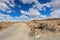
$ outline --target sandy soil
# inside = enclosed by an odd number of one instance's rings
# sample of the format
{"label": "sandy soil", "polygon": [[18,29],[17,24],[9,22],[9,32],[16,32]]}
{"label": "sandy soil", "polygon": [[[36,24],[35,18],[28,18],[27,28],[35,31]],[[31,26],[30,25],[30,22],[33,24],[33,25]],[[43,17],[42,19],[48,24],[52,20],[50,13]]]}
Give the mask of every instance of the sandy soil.
{"label": "sandy soil", "polygon": [[13,26],[1,32],[0,33],[0,40],[60,40],[60,33],[58,34],[50,35],[52,34],[46,34],[44,35],[40,34],[41,36],[37,38],[28,37],[30,36],[28,34],[30,30],[29,31],[29,27],[27,27],[27,25],[23,23],[17,23],[13,25],[11,25]]}

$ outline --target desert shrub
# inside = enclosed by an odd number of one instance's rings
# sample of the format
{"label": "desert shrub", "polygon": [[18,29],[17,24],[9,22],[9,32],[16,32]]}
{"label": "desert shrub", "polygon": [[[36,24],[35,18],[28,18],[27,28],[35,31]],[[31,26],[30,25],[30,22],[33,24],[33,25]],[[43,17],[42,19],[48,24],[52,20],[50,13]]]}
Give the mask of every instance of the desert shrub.
{"label": "desert shrub", "polygon": [[58,23],[56,24],[60,26],[60,23]]}
{"label": "desert shrub", "polygon": [[40,23],[38,27],[39,29],[44,30],[47,26],[47,24],[45,23]]}
{"label": "desert shrub", "polygon": [[0,27],[1,30],[3,28],[1,27]]}
{"label": "desert shrub", "polygon": [[54,26],[55,25],[53,25],[46,23],[40,23],[38,27],[39,29],[48,31],[55,32],[56,30]]}
{"label": "desert shrub", "polygon": [[48,25],[47,23],[46,30],[53,32],[57,31],[56,30],[55,26],[50,23]]}
{"label": "desert shrub", "polygon": [[39,24],[38,28],[42,30],[44,29],[42,22],[41,24]]}
{"label": "desert shrub", "polygon": [[59,21],[55,22],[58,23],[56,24],[60,26],[60,22]]}
{"label": "desert shrub", "polygon": [[46,30],[54,32],[57,30],[53,27],[49,28],[48,26]]}

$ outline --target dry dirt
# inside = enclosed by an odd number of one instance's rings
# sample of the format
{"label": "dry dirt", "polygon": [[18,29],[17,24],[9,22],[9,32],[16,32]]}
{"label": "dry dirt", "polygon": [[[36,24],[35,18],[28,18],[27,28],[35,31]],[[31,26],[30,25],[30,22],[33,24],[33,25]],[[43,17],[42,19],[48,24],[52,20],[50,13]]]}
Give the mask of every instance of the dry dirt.
{"label": "dry dirt", "polygon": [[[26,23],[19,23],[19,22],[11,23],[10,21],[9,23],[3,22],[0,23],[0,27],[3,27],[0,29],[1,31],[0,31],[0,40],[60,40],[60,19],[57,20],[57,19],[54,19],[54,20],[41,20],[41,21],[40,20],[33,20],[34,21],[26,22]],[[31,25],[33,28],[32,29],[35,29],[36,32],[37,32],[38,35],[34,34],[34,37],[29,36],[29,33],[32,31],[30,29],[31,29]],[[3,30],[4,27],[4,30]],[[46,25],[46,24],[48,24]],[[38,26],[38,25],[40,25]],[[48,25],[48,26],[47,26]],[[42,28],[41,27],[42,27]],[[53,29],[54,29],[54,30]]]}

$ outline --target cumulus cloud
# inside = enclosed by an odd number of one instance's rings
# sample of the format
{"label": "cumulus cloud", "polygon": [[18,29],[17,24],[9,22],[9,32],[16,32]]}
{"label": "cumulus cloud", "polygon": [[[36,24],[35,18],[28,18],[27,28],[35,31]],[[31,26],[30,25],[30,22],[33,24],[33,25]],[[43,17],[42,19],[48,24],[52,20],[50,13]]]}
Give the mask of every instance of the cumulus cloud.
{"label": "cumulus cloud", "polygon": [[20,10],[21,14],[24,15],[28,15],[28,12],[26,11]]}
{"label": "cumulus cloud", "polygon": [[14,7],[14,0],[0,0],[1,3],[7,2],[5,3],[9,4],[9,6]]}
{"label": "cumulus cloud", "polygon": [[5,11],[10,8],[4,3],[0,3],[0,10]]}
{"label": "cumulus cloud", "polygon": [[60,18],[60,10],[55,10],[50,14],[50,18]]}
{"label": "cumulus cloud", "polygon": [[39,0],[20,0],[25,4],[30,4],[34,2],[36,4],[32,6],[35,7],[40,10],[42,10],[40,9],[44,6],[37,1]]}
{"label": "cumulus cloud", "polygon": [[28,17],[24,15],[22,15],[18,18],[20,18],[20,20],[24,20],[28,19]]}
{"label": "cumulus cloud", "polygon": [[9,15],[7,15],[0,13],[0,21],[4,22],[3,21],[5,22],[10,21],[14,18]]}
{"label": "cumulus cloud", "polygon": [[0,13],[0,22],[7,22],[11,21],[12,22],[17,22],[15,21],[20,22],[18,21],[22,22],[25,21],[23,22],[28,21],[28,17],[24,15],[22,15],[18,17],[16,16],[17,17],[12,17],[9,15],[7,15]]}
{"label": "cumulus cloud", "polygon": [[30,18],[30,20],[37,19],[38,19],[41,13],[36,9],[32,7],[33,8],[30,8],[28,12],[21,10],[19,11],[23,14],[21,15],[28,15]]}
{"label": "cumulus cloud", "polygon": [[40,16],[40,12],[36,9],[32,7],[33,8],[30,8],[28,12],[21,10],[20,11],[23,15],[27,15],[31,18],[38,18]]}
{"label": "cumulus cloud", "polygon": [[34,3],[36,4],[32,6],[35,7],[39,10],[42,10],[43,6],[44,5],[40,4],[38,1]]}
{"label": "cumulus cloud", "polygon": [[[9,6],[14,7],[15,3],[14,5],[14,0],[0,0],[0,10],[4,12],[9,12],[10,14],[11,10],[8,6],[9,5]],[[6,4],[7,3],[8,4],[7,6]],[[7,11],[8,10],[10,11]],[[5,3],[5,2],[6,2],[6,3]]]}
{"label": "cumulus cloud", "polygon": [[43,6],[51,7],[51,3],[48,3],[42,4],[38,2],[40,1],[36,0],[19,0],[21,1],[25,4],[31,4],[33,2],[36,4],[32,6],[38,9],[38,10],[42,10]]}
{"label": "cumulus cloud", "polygon": [[47,19],[47,16],[45,15],[41,15],[40,18],[43,19]]}
{"label": "cumulus cloud", "polygon": [[51,7],[51,3],[45,3],[47,4],[43,4],[43,6],[46,6],[50,8]]}
{"label": "cumulus cloud", "polygon": [[20,22],[25,22],[29,21],[29,17],[25,15],[22,15],[18,17],[16,15],[15,20],[15,21]]}
{"label": "cumulus cloud", "polygon": [[60,0],[52,0],[51,5],[54,9],[60,9]]}
{"label": "cumulus cloud", "polygon": [[[23,20],[25,21],[28,20],[30,18],[30,20],[40,20],[40,19],[47,19],[48,17],[46,15],[42,15],[39,11],[42,10],[42,8],[44,9],[44,11],[46,11],[46,9],[45,8],[43,8],[45,6],[49,7],[49,8],[52,7],[52,8],[54,11],[52,13],[51,12],[49,18],[60,18],[60,5],[59,4],[60,4],[60,0],[52,0],[52,2],[49,3],[46,3],[46,4],[41,4],[41,3],[40,4],[38,0],[19,0],[23,2],[23,4],[30,4],[34,2],[35,4],[32,6],[33,7],[28,10],[28,11],[20,10],[20,11],[22,15],[18,17],[11,17],[10,15],[5,15],[5,14],[0,13],[0,20],[2,20],[2,21],[23,21]],[[0,0],[0,10],[5,12],[6,11],[7,13],[11,13],[13,11],[5,4],[5,1],[9,6],[14,7],[15,6],[14,0]],[[19,7],[22,7],[19,5]],[[28,16],[25,15],[28,15]],[[8,9],[8,11],[7,10]],[[29,16],[29,17],[28,17]]]}
{"label": "cumulus cloud", "polygon": [[[28,14],[31,18],[32,19],[45,19],[46,17],[46,15],[40,15],[42,14],[38,11],[41,10],[42,10],[43,7],[46,6],[50,8],[52,6],[51,3],[48,3],[42,4],[38,2],[40,1],[36,0],[21,0],[24,4],[28,4],[27,3],[31,4],[33,1],[35,4],[36,5],[32,5],[34,6],[28,10],[30,11],[26,12],[27,11],[21,11],[23,15],[24,14]],[[45,9],[44,7],[44,11],[47,11]],[[39,18],[40,17],[42,18]]]}
{"label": "cumulus cloud", "polygon": [[31,4],[32,2],[36,2],[38,0],[19,0],[22,1],[25,5],[27,3]]}
{"label": "cumulus cloud", "polygon": [[30,18],[30,20],[39,20],[48,19],[46,15],[40,15],[40,17],[34,18]]}
{"label": "cumulus cloud", "polygon": [[38,18],[40,16],[40,12],[36,9],[32,8],[28,11],[29,14],[28,15],[32,18]]}
{"label": "cumulus cloud", "polygon": [[23,14],[21,15],[28,15],[30,18],[30,20],[36,20],[47,19],[47,16],[45,15],[43,15],[39,12],[40,11],[33,7],[31,8],[30,8],[28,12],[21,10],[19,11]]}
{"label": "cumulus cloud", "polygon": [[50,17],[48,18],[60,18],[60,0],[52,0],[52,2],[50,4],[53,9],[52,13],[50,13]]}

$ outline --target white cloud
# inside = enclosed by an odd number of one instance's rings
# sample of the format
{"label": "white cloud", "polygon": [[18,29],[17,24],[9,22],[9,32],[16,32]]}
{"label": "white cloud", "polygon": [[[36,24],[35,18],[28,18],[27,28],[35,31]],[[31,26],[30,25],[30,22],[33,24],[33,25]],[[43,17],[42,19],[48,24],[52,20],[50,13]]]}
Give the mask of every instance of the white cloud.
{"label": "white cloud", "polygon": [[19,0],[22,1],[25,5],[27,3],[31,4],[32,2],[36,2],[38,0]]}
{"label": "white cloud", "polygon": [[28,12],[26,11],[21,10],[19,11],[23,14],[21,15],[28,15]]}
{"label": "white cloud", "polygon": [[33,7],[35,7],[39,10],[42,10],[43,6],[42,4],[41,4],[37,1]]}
{"label": "white cloud", "polygon": [[16,18],[15,21],[20,22],[25,22],[29,21],[29,17],[25,15],[22,15],[18,17],[14,17]]}
{"label": "white cloud", "polygon": [[21,22],[25,21],[23,22],[28,21],[29,17],[28,19],[28,16],[24,15],[22,15],[18,17],[16,16],[17,17],[12,17],[9,15],[4,14],[0,13],[0,22],[8,22],[9,21],[14,22],[18,21],[16,22]]}
{"label": "white cloud", "polygon": [[21,0],[24,4],[28,4],[26,3],[31,4],[33,2],[36,4],[34,5],[32,6],[35,7],[39,9],[40,11],[43,6],[43,5],[38,2],[38,0]]}
{"label": "white cloud", "polygon": [[[6,2],[10,5],[8,6],[14,7],[14,0],[4,0],[1,2]],[[11,3],[10,4],[10,2],[11,2]]]}
{"label": "white cloud", "polygon": [[43,19],[47,19],[47,16],[45,15],[41,15],[40,18]]}
{"label": "white cloud", "polygon": [[35,7],[39,10],[42,10],[43,6],[51,7],[51,3],[42,4],[38,2],[40,1],[36,0],[19,0],[21,1],[25,4],[31,4],[33,2],[36,4],[32,6]]}
{"label": "white cloud", "polygon": [[[0,10],[4,12],[8,12],[7,11],[8,8],[9,12],[11,12],[9,7],[4,3],[5,1],[8,5],[9,3],[9,6],[14,7],[15,3],[14,5],[14,0],[0,0]],[[11,3],[10,4],[10,2],[11,2]]]}
{"label": "white cloud", "polygon": [[[58,4],[60,4],[60,0],[52,0],[52,2],[51,3],[41,4],[36,0],[19,0],[22,1],[25,5],[27,3],[31,4],[33,1],[35,4],[36,5],[32,5],[34,6],[27,11],[29,12],[22,10],[19,11],[23,14],[19,17],[14,17],[17,19],[15,20],[14,19],[14,18],[8,15],[0,14],[0,19],[3,19],[4,21],[8,20],[8,21],[16,21],[25,20],[29,18],[25,15],[29,15],[30,17],[30,21],[32,18],[32,20],[36,19],[34,20],[41,19],[46,19],[48,17],[45,15],[40,15],[42,14],[38,11],[41,10],[42,10],[43,6],[51,7],[51,5],[54,9],[54,11],[50,14],[50,18],[56,18],[60,17],[60,11],[59,13],[60,10],[57,9],[60,9],[60,5]],[[14,5],[14,0],[4,0],[0,0],[0,10],[5,11],[8,13],[11,13],[12,10],[3,2],[6,2],[10,5],[8,6],[14,7],[15,3]],[[44,10],[45,11],[46,11],[45,7]],[[19,7],[21,7],[20,4]],[[9,9],[9,11],[6,10]],[[11,1],[11,3],[9,2]],[[5,18],[6,16],[6,20]],[[39,19],[39,17],[40,17],[40,18]]]}
{"label": "white cloud", "polygon": [[30,20],[41,20],[41,18],[30,18]]}
{"label": "white cloud", "polygon": [[19,0],[21,1],[25,4],[31,4],[33,2],[36,4],[34,5],[32,6],[34,7],[38,7],[36,8],[40,9],[42,5],[37,1],[39,0]]}
{"label": "white cloud", "polygon": [[19,11],[23,14],[21,15],[29,15],[31,21],[32,20],[36,20],[47,19],[47,16],[45,15],[43,15],[39,12],[40,11],[33,7],[31,8],[30,8],[28,12],[21,10]]}
{"label": "white cloud", "polygon": [[47,19],[47,16],[45,15],[40,15],[40,17],[34,18],[30,18],[30,20],[40,20]]}
{"label": "white cloud", "polygon": [[60,10],[54,10],[50,15],[49,19],[50,18],[60,18]]}
{"label": "white cloud", "polygon": [[[42,9],[44,6],[46,6],[50,8],[52,6],[51,3],[41,4],[37,0],[22,0],[23,3],[25,4],[28,3],[31,4],[33,2],[35,3],[35,5],[33,5],[33,7],[29,9],[29,11],[27,12],[26,11],[21,11],[21,12],[23,15],[26,15],[26,14],[29,15],[31,18],[30,19],[34,20],[34,19],[46,19],[47,17],[46,15],[41,15],[41,13],[38,10],[42,10]],[[46,11],[46,9],[44,8],[44,11]],[[39,9],[37,10],[37,9]],[[39,18],[40,17],[40,18]]]}
{"label": "white cloud", "polygon": [[5,22],[10,21],[14,18],[9,15],[7,15],[0,13],[0,22],[4,22],[3,21]]}
{"label": "white cloud", "polygon": [[54,9],[60,9],[60,0],[52,0],[51,5]]}
{"label": "white cloud", "polygon": [[28,12],[21,10],[19,11],[24,15],[28,15],[32,18],[38,18],[40,16],[40,12],[36,9],[32,7],[33,8],[30,8]]}
{"label": "white cloud", "polygon": [[30,8],[28,12],[21,10],[19,11],[23,14],[21,15],[28,15],[30,18],[30,20],[39,18],[40,14],[40,12],[36,9],[32,7],[33,8]]}
{"label": "white cloud", "polygon": [[29,14],[28,15],[32,18],[38,18],[40,16],[40,12],[36,9],[32,8],[28,11]]}
{"label": "white cloud", "polygon": [[5,11],[10,8],[4,3],[0,3],[0,10]]}
{"label": "white cloud", "polygon": [[60,0],[52,0],[52,2],[50,4],[54,11],[51,13],[50,12],[50,17],[48,18],[60,18]]}
{"label": "white cloud", "polygon": [[25,20],[28,19],[28,16],[22,15],[18,18],[21,20]]}
{"label": "white cloud", "polygon": [[47,4],[43,4],[43,6],[46,6],[50,8],[51,7],[51,3],[45,3]]}

